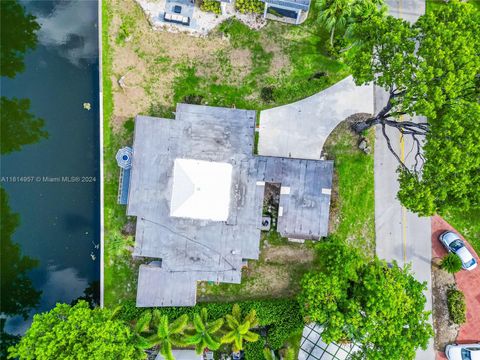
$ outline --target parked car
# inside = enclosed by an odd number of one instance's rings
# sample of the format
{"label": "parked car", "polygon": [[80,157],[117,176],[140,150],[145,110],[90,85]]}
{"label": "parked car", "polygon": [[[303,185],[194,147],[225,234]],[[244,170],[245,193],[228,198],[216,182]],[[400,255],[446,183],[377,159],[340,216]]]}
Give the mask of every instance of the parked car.
{"label": "parked car", "polygon": [[448,359],[449,360],[480,360],[480,343],[475,344],[453,344],[447,345],[445,349],[445,353]]}
{"label": "parked car", "polygon": [[439,239],[444,246],[448,251],[457,255],[461,260],[463,269],[470,270],[468,271],[475,269],[477,266],[477,262],[458,235],[451,231],[447,231],[442,233],[439,237]]}

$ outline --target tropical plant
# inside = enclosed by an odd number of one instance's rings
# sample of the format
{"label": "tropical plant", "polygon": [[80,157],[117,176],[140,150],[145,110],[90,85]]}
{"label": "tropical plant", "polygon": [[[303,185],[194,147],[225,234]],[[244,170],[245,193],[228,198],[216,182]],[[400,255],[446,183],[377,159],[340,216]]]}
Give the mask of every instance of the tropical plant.
{"label": "tropical plant", "polygon": [[258,326],[258,322],[255,309],[251,309],[247,315],[242,321],[241,307],[235,303],[232,309],[232,314],[226,314],[226,323],[228,331],[222,338],[222,343],[233,344],[233,350],[238,351],[242,350],[244,341],[250,342],[254,342],[259,339],[259,335],[249,330],[254,327]]}
{"label": "tropical plant", "polygon": [[[451,0],[439,9],[421,16],[414,24],[389,16],[372,16],[369,20],[353,25],[352,36],[358,41],[348,54],[347,62],[357,85],[372,83],[387,90],[386,98],[380,111],[373,116],[354,125],[354,131],[361,132],[373,126],[380,126],[388,148],[398,161],[400,190],[397,196],[406,208],[421,215],[441,214],[460,208],[464,211],[480,207],[480,178],[477,173],[480,166],[480,122],[472,119],[480,119],[480,107],[478,103],[480,63],[480,58],[476,49],[480,48],[480,12],[470,3]],[[391,143],[391,135],[402,135],[407,145],[411,147],[408,164]],[[417,120],[411,122],[407,116],[423,116]]]}
{"label": "tropical plant", "polygon": [[222,11],[221,10],[220,2],[216,0],[203,0],[200,6],[200,9],[203,11],[207,12],[211,12],[215,14],[221,14]]}
{"label": "tropical plant", "polygon": [[332,47],[333,45],[336,31],[344,33],[349,32],[351,25],[357,22],[363,21],[373,14],[381,11],[381,5],[383,4],[383,0],[320,0],[317,4],[319,11],[319,15],[318,20],[330,34],[330,43]]}
{"label": "tropical plant", "polygon": [[59,304],[49,312],[35,315],[31,326],[17,345],[9,348],[9,358],[45,360],[50,359],[145,359],[145,353],[137,347],[135,336],[124,322],[115,318],[115,312],[108,309],[95,308],[90,310],[88,302],[80,301],[74,306]]}
{"label": "tropical plant", "polygon": [[[430,312],[424,310],[426,299],[423,293],[427,284],[418,282],[412,275],[408,265],[401,269],[396,263],[390,264],[377,259],[369,260],[360,258],[353,263],[356,274],[345,275],[343,266],[339,263],[330,261],[331,267],[322,266],[319,270],[307,273],[302,280],[302,289],[299,300],[307,321],[322,323],[325,328],[321,338],[326,342],[354,341],[362,344],[362,352],[359,356],[365,359],[378,359],[401,360],[414,359],[417,348],[426,348],[429,338],[434,334],[428,320]],[[345,244],[340,243],[330,248],[332,258],[344,252]]]}
{"label": "tropical plant", "polygon": [[449,254],[445,255],[440,264],[441,268],[449,273],[453,274],[461,270],[462,268],[462,263],[460,258],[456,255],[452,253],[447,253]]}
{"label": "tropical plant", "polygon": [[210,350],[217,350],[221,344],[221,340],[215,336],[224,324],[223,317],[213,321],[208,321],[208,311],[206,308],[202,308],[200,313],[195,313],[193,317],[193,327],[194,333],[186,337],[185,341],[189,345],[195,345],[196,353],[201,354],[206,347]]}
{"label": "tropical plant", "polygon": [[455,324],[461,324],[465,323],[466,319],[466,307],[464,294],[460,291],[454,288],[452,288],[447,290],[447,301],[450,318]]}
{"label": "tropical plant", "polygon": [[235,0],[235,5],[236,9],[242,13],[262,13],[264,6],[263,2],[259,0]]}
{"label": "tropical plant", "polygon": [[160,354],[164,356],[166,360],[175,360],[172,351],[172,345],[182,347],[189,345],[185,341],[184,332],[188,324],[188,315],[185,314],[179,317],[174,321],[170,323],[167,315],[161,315],[160,310],[154,309],[152,317],[152,324],[155,330],[155,333],[145,338],[145,347],[150,348],[154,346],[159,346],[160,350]]}

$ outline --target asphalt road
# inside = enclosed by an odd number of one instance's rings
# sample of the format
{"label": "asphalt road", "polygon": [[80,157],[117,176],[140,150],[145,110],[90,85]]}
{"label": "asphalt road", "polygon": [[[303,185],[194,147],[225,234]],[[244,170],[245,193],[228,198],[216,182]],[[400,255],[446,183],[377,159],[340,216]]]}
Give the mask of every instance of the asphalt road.
{"label": "asphalt road", "polygon": [[[431,218],[420,217],[406,210],[396,198],[398,189],[397,172],[398,163],[387,147],[381,128],[377,127],[376,132],[375,152],[374,158],[375,174],[375,203],[376,249],[377,256],[388,261],[396,260],[400,266],[410,263],[415,276],[418,280],[427,282],[428,289],[425,293],[427,300],[426,309],[431,311],[432,305],[431,280]],[[391,15],[413,22],[425,12],[425,0],[386,0]],[[393,147],[406,163],[411,164],[412,158],[409,153],[412,146],[410,138],[401,139],[400,135],[396,129],[386,129]],[[386,92],[380,88],[374,88],[374,108],[376,113],[386,104],[387,98]],[[433,338],[427,350],[418,350],[416,359],[423,360],[434,360]],[[425,119],[416,118],[412,121],[425,121]]]}

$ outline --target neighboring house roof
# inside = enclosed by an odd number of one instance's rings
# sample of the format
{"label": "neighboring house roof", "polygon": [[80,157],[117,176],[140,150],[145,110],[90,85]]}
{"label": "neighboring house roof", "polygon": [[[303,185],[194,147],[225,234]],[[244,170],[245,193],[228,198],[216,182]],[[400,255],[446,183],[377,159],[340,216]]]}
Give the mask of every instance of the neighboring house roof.
{"label": "neighboring house roof", "polygon": [[[202,360],[204,356],[200,355],[197,355],[194,350],[172,350],[172,353],[175,359],[176,360]],[[165,358],[160,354],[158,354],[155,360],[165,360]]]}
{"label": "neighboring house roof", "polygon": [[261,0],[264,2],[268,4],[273,6],[277,5],[283,8],[308,11],[310,6],[311,1],[309,0]]}
{"label": "neighboring house roof", "polygon": [[134,256],[162,259],[161,267],[144,265],[140,267],[136,306],[172,306],[195,305],[196,281],[240,283],[243,259],[258,259],[265,182],[282,183],[278,229],[283,236],[306,239],[317,239],[327,235],[333,165],[332,161],[307,160],[257,156],[253,155],[255,120],[255,111],[182,104],[178,104],[175,120],[136,116],[127,215],[137,216]]}

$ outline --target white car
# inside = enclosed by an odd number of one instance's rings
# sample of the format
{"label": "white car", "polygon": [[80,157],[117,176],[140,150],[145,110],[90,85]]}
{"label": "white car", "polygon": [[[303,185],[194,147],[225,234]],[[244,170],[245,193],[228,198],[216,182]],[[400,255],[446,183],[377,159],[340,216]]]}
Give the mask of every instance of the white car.
{"label": "white car", "polygon": [[448,359],[449,360],[480,360],[480,343],[475,344],[455,344],[447,345],[445,349],[445,353]]}
{"label": "white car", "polygon": [[447,231],[442,233],[439,237],[439,239],[444,246],[448,251],[457,255],[461,260],[463,269],[470,270],[468,271],[475,269],[477,266],[477,262],[458,235],[451,231]]}

